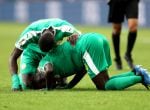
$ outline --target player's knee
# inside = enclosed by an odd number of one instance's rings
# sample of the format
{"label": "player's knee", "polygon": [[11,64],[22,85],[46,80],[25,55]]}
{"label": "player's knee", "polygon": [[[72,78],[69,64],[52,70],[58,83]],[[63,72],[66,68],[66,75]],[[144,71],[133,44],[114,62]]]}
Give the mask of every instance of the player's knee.
{"label": "player's knee", "polygon": [[96,88],[99,90],[105,90],[105,88],[106,82],[109,80],[103,79],[101,81],[100,80],[98,84],[96,84]]}
{"label": "player's knee", "polygon": [[136,32],[137,30],[137,26],[136,25],[133,25],[129,26],[129,31],[132,32]]}
{"label": "player's knee", "polygon": [[100,72],[99,74],[95,76],[92,80],[93,81],[95,85],[98,90],[105,90],[105,85],[108,80],[109,80],[109,76],[108,75],[107,70]]}
{"label": "player's knee", "polygon": [[120,34],[121,32],[121,24],[113,24],[113,34]]}
{"label": "player's knee", "polygon": [[128,23],[129,30],[130,32],[134,32],[137,31],[138,25],[139,24],[135,21],[132,21]]}

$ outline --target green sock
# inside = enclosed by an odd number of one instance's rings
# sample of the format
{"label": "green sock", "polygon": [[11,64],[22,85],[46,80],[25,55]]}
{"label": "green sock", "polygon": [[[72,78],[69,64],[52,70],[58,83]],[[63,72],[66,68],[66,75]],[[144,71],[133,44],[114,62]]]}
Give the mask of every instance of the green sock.
{"label": "green sock", "polygon": [[134,76],[135,76],[135,73],[133,72],[127,72],[119,74],[118,74],[111,77],[109,78],[111,79],[119,77]]}
{"label": "green sock", "polygon": [[[110,81],[109,79],[105,85],[105,89],[108,90],[120,90],[124,89],[133,85],[141,82],[142,81],[142,77],[140,76],[133,75],[125,76],[123,75],[121,78],[120,74],[118,77],[110,78]],[[129,72],[132,73],[134,72]]]}

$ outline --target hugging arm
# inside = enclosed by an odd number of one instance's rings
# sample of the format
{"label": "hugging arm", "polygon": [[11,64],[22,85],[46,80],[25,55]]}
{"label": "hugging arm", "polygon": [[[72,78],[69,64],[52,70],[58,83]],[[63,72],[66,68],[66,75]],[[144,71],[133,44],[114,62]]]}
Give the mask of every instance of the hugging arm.
{"label": "hugging arm", "polygon": [[9,59],[9,69],[12,76],[12,88],[14,91],[22,89],[20,87],[20,83],[19,78],[17,72],[18,74],[18,66],[17,61],[20,56],[22,52],[23,51],[15,47],[12,53],[11,54],[10,58]]}
{"label": "hugging arm", "polygon": [[9,67],[11,74],[16,73],[18,72],[18,68],[17,61],[20,56],[22,52],[23,51],[17,48],[14,48],[13,52],[11,54],[9,61]]}

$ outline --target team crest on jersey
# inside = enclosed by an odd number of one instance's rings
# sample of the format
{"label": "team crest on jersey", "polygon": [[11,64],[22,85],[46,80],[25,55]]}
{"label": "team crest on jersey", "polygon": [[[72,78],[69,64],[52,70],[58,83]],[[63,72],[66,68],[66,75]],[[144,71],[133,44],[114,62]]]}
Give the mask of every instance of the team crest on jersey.
{"label": "team crest on jersey", "polygon": [[26,64],[24,62],[21,66],[21,68],[22,70],[26,68]]}

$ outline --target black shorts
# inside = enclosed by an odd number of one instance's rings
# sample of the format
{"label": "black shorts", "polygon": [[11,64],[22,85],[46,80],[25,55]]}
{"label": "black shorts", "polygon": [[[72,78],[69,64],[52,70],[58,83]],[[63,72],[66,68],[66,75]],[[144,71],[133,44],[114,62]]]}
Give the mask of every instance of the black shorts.
{"label": "black shorts", "polygon": [[125,17],[128,19],[131,18],[138,18],[138,6],[139,0],[110,0],[109,4],[108,2],[109,8],[108,22],[119,23],[123,22]]}

